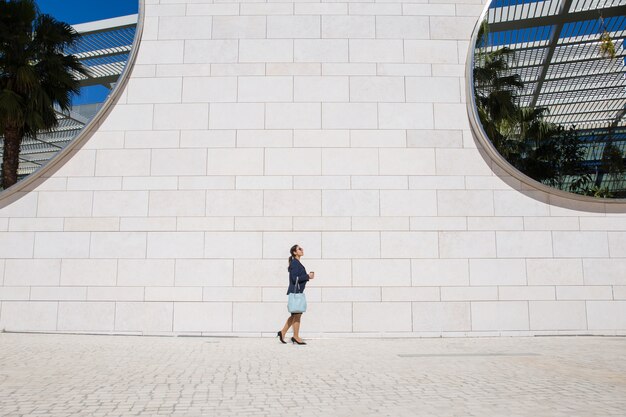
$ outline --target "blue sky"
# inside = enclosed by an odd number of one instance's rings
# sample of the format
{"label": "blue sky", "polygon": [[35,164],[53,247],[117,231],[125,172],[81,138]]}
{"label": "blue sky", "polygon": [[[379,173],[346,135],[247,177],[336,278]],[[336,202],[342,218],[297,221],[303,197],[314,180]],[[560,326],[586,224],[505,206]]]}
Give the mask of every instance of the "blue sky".
{"label": "blue sky", "polygon": [[[50,14],[58,20],[74,25],[81,23],[138,13],[138,0],[38,0],[36,1],[41,13]],[[94,86],[81,89],[81,94],[73,98],[73,105],[97,103],[104,101],[110,92],[105,86]]]}
{"label": "blue sky", "polygon": [[138,0],[39,0],[35,3],[37,3],[42,13],[49,14],[60,20],[70,24],[75,24],[121,16],[138,13]]}

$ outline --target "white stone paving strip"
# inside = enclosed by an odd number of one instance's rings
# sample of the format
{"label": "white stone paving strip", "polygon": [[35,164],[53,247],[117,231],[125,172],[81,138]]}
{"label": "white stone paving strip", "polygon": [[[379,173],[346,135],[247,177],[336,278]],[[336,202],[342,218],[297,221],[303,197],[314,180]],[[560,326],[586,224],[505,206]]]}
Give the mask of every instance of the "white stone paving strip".
{"label": "white stone paving strip", "polygon": [[0,416],[282,416],[585,416],[623,416],[626,409],[626,338],[592,337],[485,338],[457,339],[310,339],[308,346],[282,345],[276,339],[256,338],[139,337],[125,336],[58,335],[2,333],[0,337]]}

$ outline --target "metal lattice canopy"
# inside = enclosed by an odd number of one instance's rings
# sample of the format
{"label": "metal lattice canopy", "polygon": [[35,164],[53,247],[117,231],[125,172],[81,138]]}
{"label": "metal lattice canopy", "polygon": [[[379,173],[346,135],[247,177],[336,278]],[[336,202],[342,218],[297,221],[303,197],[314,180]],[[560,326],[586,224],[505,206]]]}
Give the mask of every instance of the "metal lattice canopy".
{"label": "metal lattice canopy", "polygon": [[[74,47],[64,52],[75,55],[87,69],[88,76],[78,75],[81,88],[97,85],[102,85],[111,90],[124,69],[130,53],[135,35],[138,14],[74,25],[74,29],[82,36]],[[21,178],[31,173],[50,159],[61,149],[71,142],[103,104],[99,104],[75,106],[69,113],[57,112],[58,126],[50,132],[39,132],[36,137],[25,137],[21,145],[20,160],[18,174]]]}
{"label": "metal lattice canopy", "polygon": [[[518,97],[519,106],[546,107],[550,110],[546,120],[567,127],[574,125],[579,129],[618,128],[626,126],[624,115],[626,107],[626,77],[624,41],[626,37],[626,0],[494,0],[488,10],[486,17],[489,27],[488,51],[506,47],[516,52],[510,63],[511,73],[519,74],[525,86]],[[605,31],[609,34],[615,49],[615,57],[608,57],[600,51],[601,36]]]}

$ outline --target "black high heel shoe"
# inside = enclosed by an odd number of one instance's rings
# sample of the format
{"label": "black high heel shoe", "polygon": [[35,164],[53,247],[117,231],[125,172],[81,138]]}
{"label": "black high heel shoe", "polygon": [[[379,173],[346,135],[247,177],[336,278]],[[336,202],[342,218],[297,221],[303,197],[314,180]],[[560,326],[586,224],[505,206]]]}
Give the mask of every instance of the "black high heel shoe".
{"label": "black high heel shoe", "polygon": [[281,343],[286,344],[286,343],[283,338],[282,333],[282,331],[278,331],[277,334],[278,338],[279,338]]}
{"label": "black high heel shoe", "polygon": [[295,344],[301,345],[305,345],[308,343],[303,342],[299,342],[293,337],[291,338],[292,344],[296,343]]}

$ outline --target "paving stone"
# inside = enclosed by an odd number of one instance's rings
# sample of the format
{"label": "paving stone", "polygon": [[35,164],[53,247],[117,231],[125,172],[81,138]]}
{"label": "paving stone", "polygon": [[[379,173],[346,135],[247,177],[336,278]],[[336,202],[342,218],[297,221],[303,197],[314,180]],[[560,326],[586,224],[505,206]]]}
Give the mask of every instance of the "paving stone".
{"label": "paving stone", "polygon": [[0,341],[0,416],[92,416],[96,417],[159,416],[197,417],[204,415],[231,416],[505,416],[623,416],[626,403],[626,337],[584,337],[389,339],[310,339],[307,346],[281,345],[275,339],[255,338],[145,337],[1,333]]}

